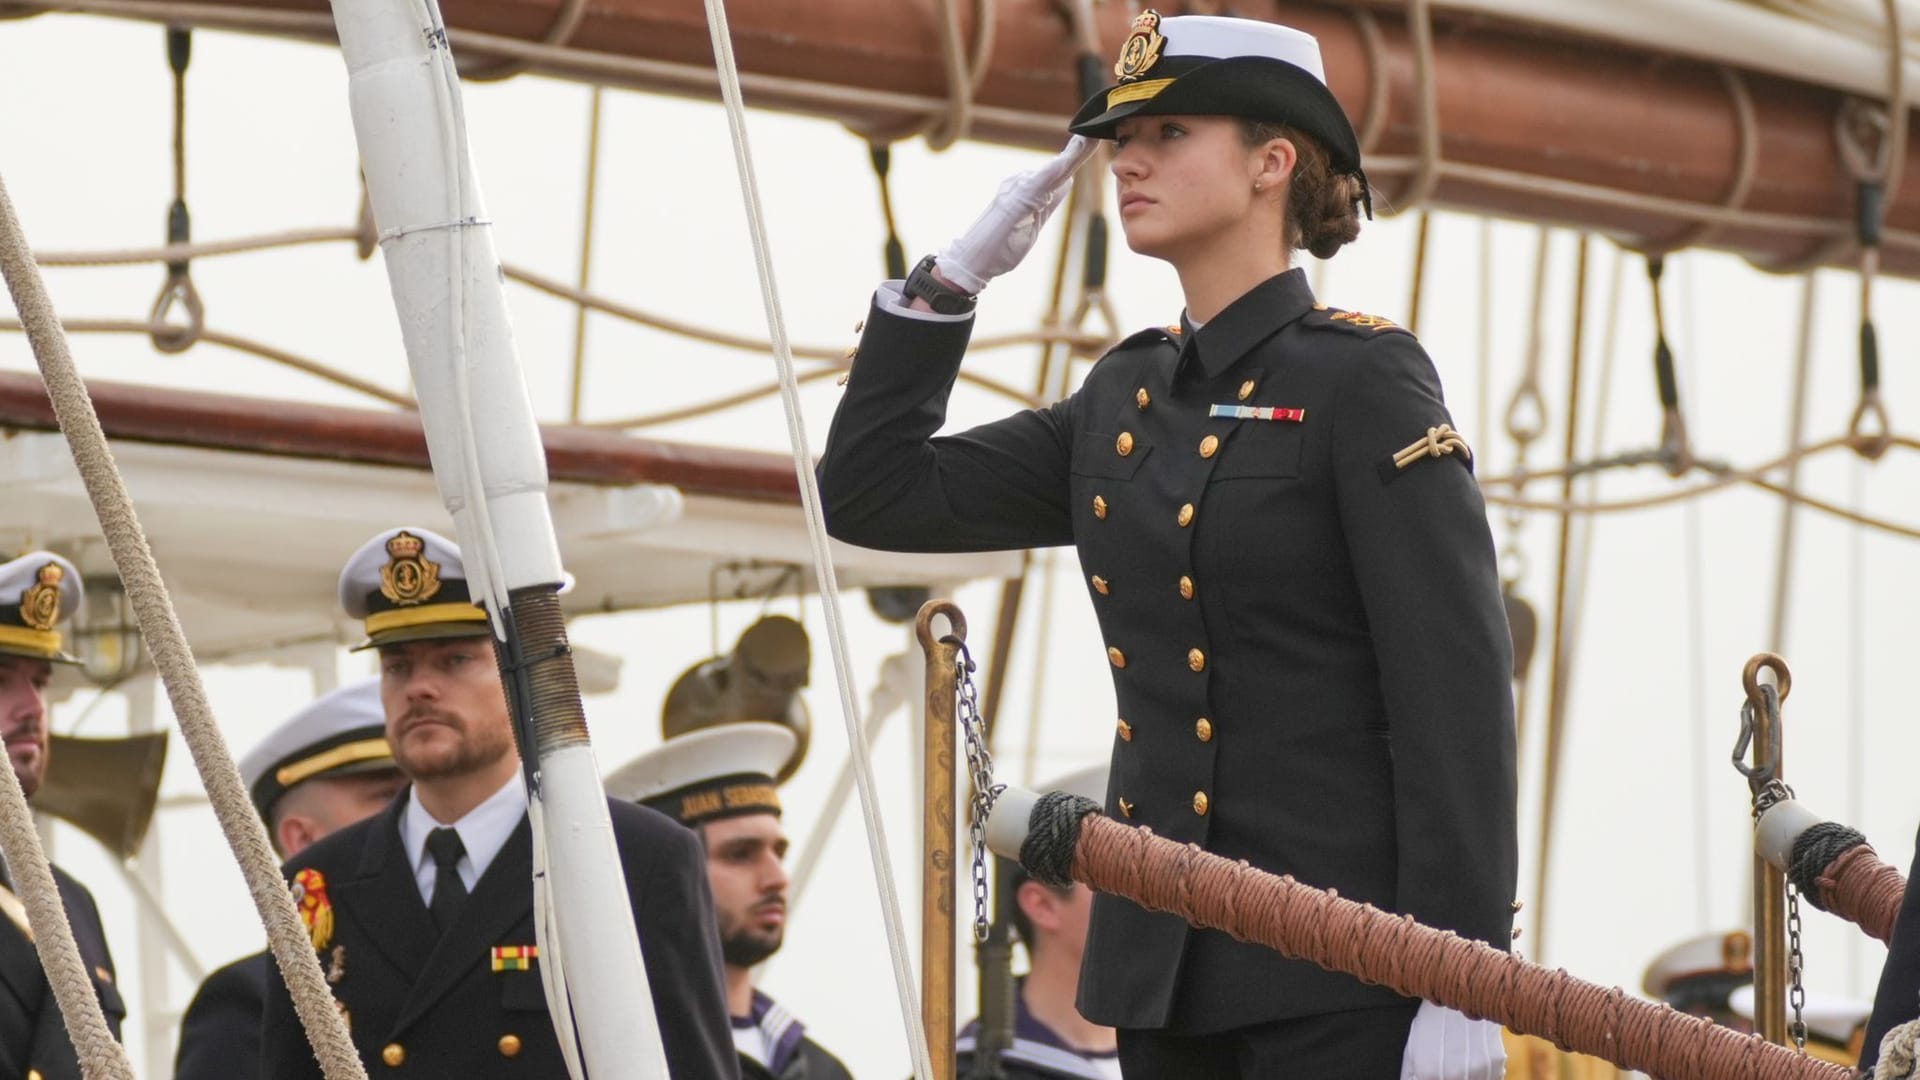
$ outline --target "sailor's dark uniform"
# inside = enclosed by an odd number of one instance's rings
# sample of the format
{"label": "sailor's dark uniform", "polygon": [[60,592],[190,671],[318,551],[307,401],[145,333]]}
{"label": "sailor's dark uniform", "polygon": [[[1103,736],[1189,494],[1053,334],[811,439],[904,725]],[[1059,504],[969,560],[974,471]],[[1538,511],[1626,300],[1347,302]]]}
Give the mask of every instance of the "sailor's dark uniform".
{"label": "sailor's dark uniform", "polygon": [[[34,942],[9,918],[0,917],[0,1076],[47,1080],[80,1080],[82,1073],[77,1053],[45,975]],[[115,984],[115,972],[96,903],[84,886],[55,865],[53,875],[83,964],[87,968],[110,1030],[117,1040],[126,1009]]]}
{"label": "sailor's dark uniform", "polygon": [[1893,1028],[1920,1018],[1920,888],[1914,887],[1920,876],[1920,836],[1916,836],[1915,858],[1907,879],[1908,884],[1896,921],[1875,996],[1859,1061],[1859,1068],[1870,1077],[1879,1058],[1880,1044]]}
{"label": "sailor's dark uniform", "polygon": [[[1071,1046],[1048,1026],[1033,1016],[1027,1007],[1024,996],[1024,979],[1015,983],[1013,1042],[999,1057],[1005,1080],[1105,1080],[1118,1074],[1112,1063],[1117,1054],[1088,1052]],[[977,1051],[978,1020],[963,1027],[956,1043],[957,1060],[955,1076],[968,1077]]]}
{"label": "sailor's dark uniform", "polygon": [[[1505,948],[1510,939],[1516,871],[1515,763],[1510,646],[1485,509],[1466,455],[1437,429],[1450,423],[1433,365],[1412,335],[1384,320],[1321,308],[1297,268],[1257,286],[1195,332],[1143,331],[1111,349],[1067,400],[937,439],[972,322],[916,319],[875,303],[819,468],[828,526],[834,537],[871,548],[939,552],[1075,544],[1111,665],[1118,705],[1106,813],[1157,833]],[[1095,900],[1077,1004],[1100,1024],[1194,1036],[1349,1010],[1393,1007],[1403,1034],[1411,1004],[1389,992],[1105,895]],[[1426,439],[1417,459],[1400,453]]]}
{"label": "sailor's dark uniform", "polygon": [[[400,798],[387,811],[326,837],[287,863],[290,881],[302,870],[320,871],[332,915],[332,935],[321,957],[361,1058],[374,1076],[555,1078],[567,1075],[542,988],[538,959],[498,961],[497,949],[518,950],[534,945],[530,830],[525,816],[480,877],[456,922],[443,936],[436,931],[400,839],[399,821],[408,799]],[[738,1067],[726,1020],[719,947],[702,851],[695,835],[655,811],[609,799],[613,829],[623,863],[671,1074],[677,1080],[738,1077]],[[262,1051],[262,1075],[284,1080],[321,1075],[278,972],[269,978]]]}
{"label": "sailor's dark uniform", "polygon": [[261,1026],[267,982],[275,970],[271,955],[264,951],[241,958],[210,973],[201,984],[182,1018],[173,1080],[254,1080],[259,1074]]}
{"label": "sailor's dark uniform", "polygon": [[805,1034],[804,1026],[794,1015],[765,994],[755,990],[750,1016],[732,1018],[737,1046],[745,1038],[757,1043],[756,1050],[763,1051],[762,1057],[741,1048],[740,1060],[742,1080],[852,1080],[844,1064]]}

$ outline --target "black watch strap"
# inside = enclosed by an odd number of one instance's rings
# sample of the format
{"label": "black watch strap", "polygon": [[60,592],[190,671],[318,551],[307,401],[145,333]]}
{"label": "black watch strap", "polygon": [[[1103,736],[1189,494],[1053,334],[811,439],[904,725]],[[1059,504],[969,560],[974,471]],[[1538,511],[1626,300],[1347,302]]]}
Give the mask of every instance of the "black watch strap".
{"label": "black watch strap", "polygon": [[960,315],[972,313],[977,304],[977,297],[965,294],[941,282],[933,273],[936,258],[929,254],[919,262],[908,275],[903,286],[903,294],[910,299],[915,297],[926,300],[934,312],[944,315]]}

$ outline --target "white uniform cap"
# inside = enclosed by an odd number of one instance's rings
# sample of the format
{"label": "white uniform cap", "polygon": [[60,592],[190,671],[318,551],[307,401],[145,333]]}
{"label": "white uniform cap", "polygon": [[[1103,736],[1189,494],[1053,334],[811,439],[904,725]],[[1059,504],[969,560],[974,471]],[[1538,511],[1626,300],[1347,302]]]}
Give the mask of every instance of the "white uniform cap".
{"label": "white uniform cap", "polygon": [[0,652],[46,660],[73,663],[78,661],[64,651],[62,635],[56,625],[72,616],[84,599],[81,575],[70,561],[51,552],[33,551],[0,565]]}
{"label": "white uniform cap", "polygon": [[278,798],[306,779],[396,769],[385,727],[385,715],[380,693],[380,680],[376,677],[348,683],[322,696],[274,728],[239,761],[242,778],[255,805],[264,819]]}
{"label": "white uniform cap", "polygon": [[[1867,1022],[1872,1010],[1872,1002],[1831,994],[1808,992],[1803,1010],[1803,1016],[1810,1033],[1831,1043],[1848,1044],[1857,1029]],[[1750,985],[1735,989],[1730,996],[1730,1005],[1735,1013],[1750,1020],[1754,1017],[1755,989]]]}
{"label": "white uniform cap", "polygon": [[1674,982],[1705,975],[1750,976],[1752,972],[1752,937],[1745,929],[1725,932],[1709,932],[1686,939],[1656,955],[1644,973],[1642,989],[1648,996],[1657,1000],[1666,1000]]}
{"label": "white uniform cap", "polygon": [[604,782],[608,796],[646,804],[688,825],[748,813],[780,814],[776,778],[797,749],[798,737],[785,725],[757,721],[726,723],[676,736],[614,771]]}
{"label": "white uniform cap", "polygon": [[1195,57],[1213,59],[1260,56],[1280,60],[1305,70],[1324,85],[1326,80],[1321,52],[1315,36],[1290,27],[1243,18],[1194,15],[1164,18],[1159,23],[1159,30],[1165,39],[1163,50],[1166,57]]}
{"label": "white uniform cap", "polygon": [[364,621],[369,639],[358,648],[409,640],[479,636],[491,633],[486,613],[470,597],[460,549],[455,543],[431,531],[413,526],[384,530],[362,545],[349,559],[341,573],[338,586],[339,603],[347,615]]}

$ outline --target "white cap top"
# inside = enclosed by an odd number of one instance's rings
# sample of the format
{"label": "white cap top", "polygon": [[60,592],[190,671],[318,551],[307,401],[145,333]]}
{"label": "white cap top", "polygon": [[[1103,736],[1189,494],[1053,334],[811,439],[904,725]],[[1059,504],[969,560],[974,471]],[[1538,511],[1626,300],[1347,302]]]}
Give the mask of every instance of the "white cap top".
{"label": "white cap top", "polygon": [[318,698],[274,728],[239,760],[240,772],[249,793],[263,812],[279,795],[307,779],[332,773],[396,767],[385,733],[385,715],[378,676],[348,683]]}
{"label": "white cap top", "polygon": [[1676,980],[1700,975],[1718,973],[1738,974],[1752,972],[1752,937],[1746,930],[1702,933],[1681,941],[1658,954],[1646,968],[1641,988],[1651,997],[1664,1000],[1668,990]]}
{"label": "white cap top", "polygon": [[[1803,1012],[1804,1019],[1812,1033],[1831,1043],[1843,1044],[1848,1042],[1857,1028],[1868,1020],[1872,1010],[1872,1002],[1837,995],[1808,992]],[[1749,985],[1737,988],[1730,995],[1730,1007],[1739,1015],[1751,1020],[1754,1015],[1755,988]]]}
{"label": "white cap top", "polygon": [[0,651],[51,660],[71,660],[62,652],[62,635],[55,627],[73,615],[83,601],[83,583],[77,568],[64,557],[45,551],[33,551],[0,565]]}
{"label": "white cap top", "polygon": [[604,782],[608,796],[633,801],[649,801],[679,790],[727,777],[747,775],[770,778],[779,775],[799,744],[796,734],[785,725],[753,721],[723,724],[678,735],[614,771]]}
{"label": "white cap top", "polygon": [[1168,57],[1199,57],[1219,59],[1246,56],[1264,56],[1283,61],[1303,69],[1325,85],[1326,80],[1321,52],[1316,39],[1310,34],[1288,27],[1252,19],[1196,15],[1163,18],[1157,27],[1165,39],[1163,54]]}
{"label": "white cap top", "polygon": [[[340,575],[338,583],[339,602],[348,616],[363,620],[373,611],[368,599],[389,589],[395,593],[393,604],[415,604],[434,601],[444,581],[467,580],[460,549],[453,541],[423,528],[408,526],[383,531],[366,542],[349,558]],[[389,546],[403,536],[412,538],[400,541],[410,553],[418,543],[417,559],[432,569],[417,582],[383,580],[383,572],[400,557]]]}

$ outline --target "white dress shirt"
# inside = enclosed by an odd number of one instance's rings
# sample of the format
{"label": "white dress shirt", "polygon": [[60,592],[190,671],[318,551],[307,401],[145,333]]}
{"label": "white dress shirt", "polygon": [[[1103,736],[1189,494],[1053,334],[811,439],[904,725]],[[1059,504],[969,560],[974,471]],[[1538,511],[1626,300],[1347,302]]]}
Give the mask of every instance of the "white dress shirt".
{"label": "white dress shirt", "polygon": [[437,872],[436,864],[426,846],[427,837],[435,828],[452,827],[458,832],[465,850],[456,867],[462,881],[470,893],[527,812],[527,797],[521,775],[517,769],[501,788],[458,820],[451,823],[440,822],[424,809],[410,790],[400,826],[401,839],[410,859],[423,902],[431,907]]}

